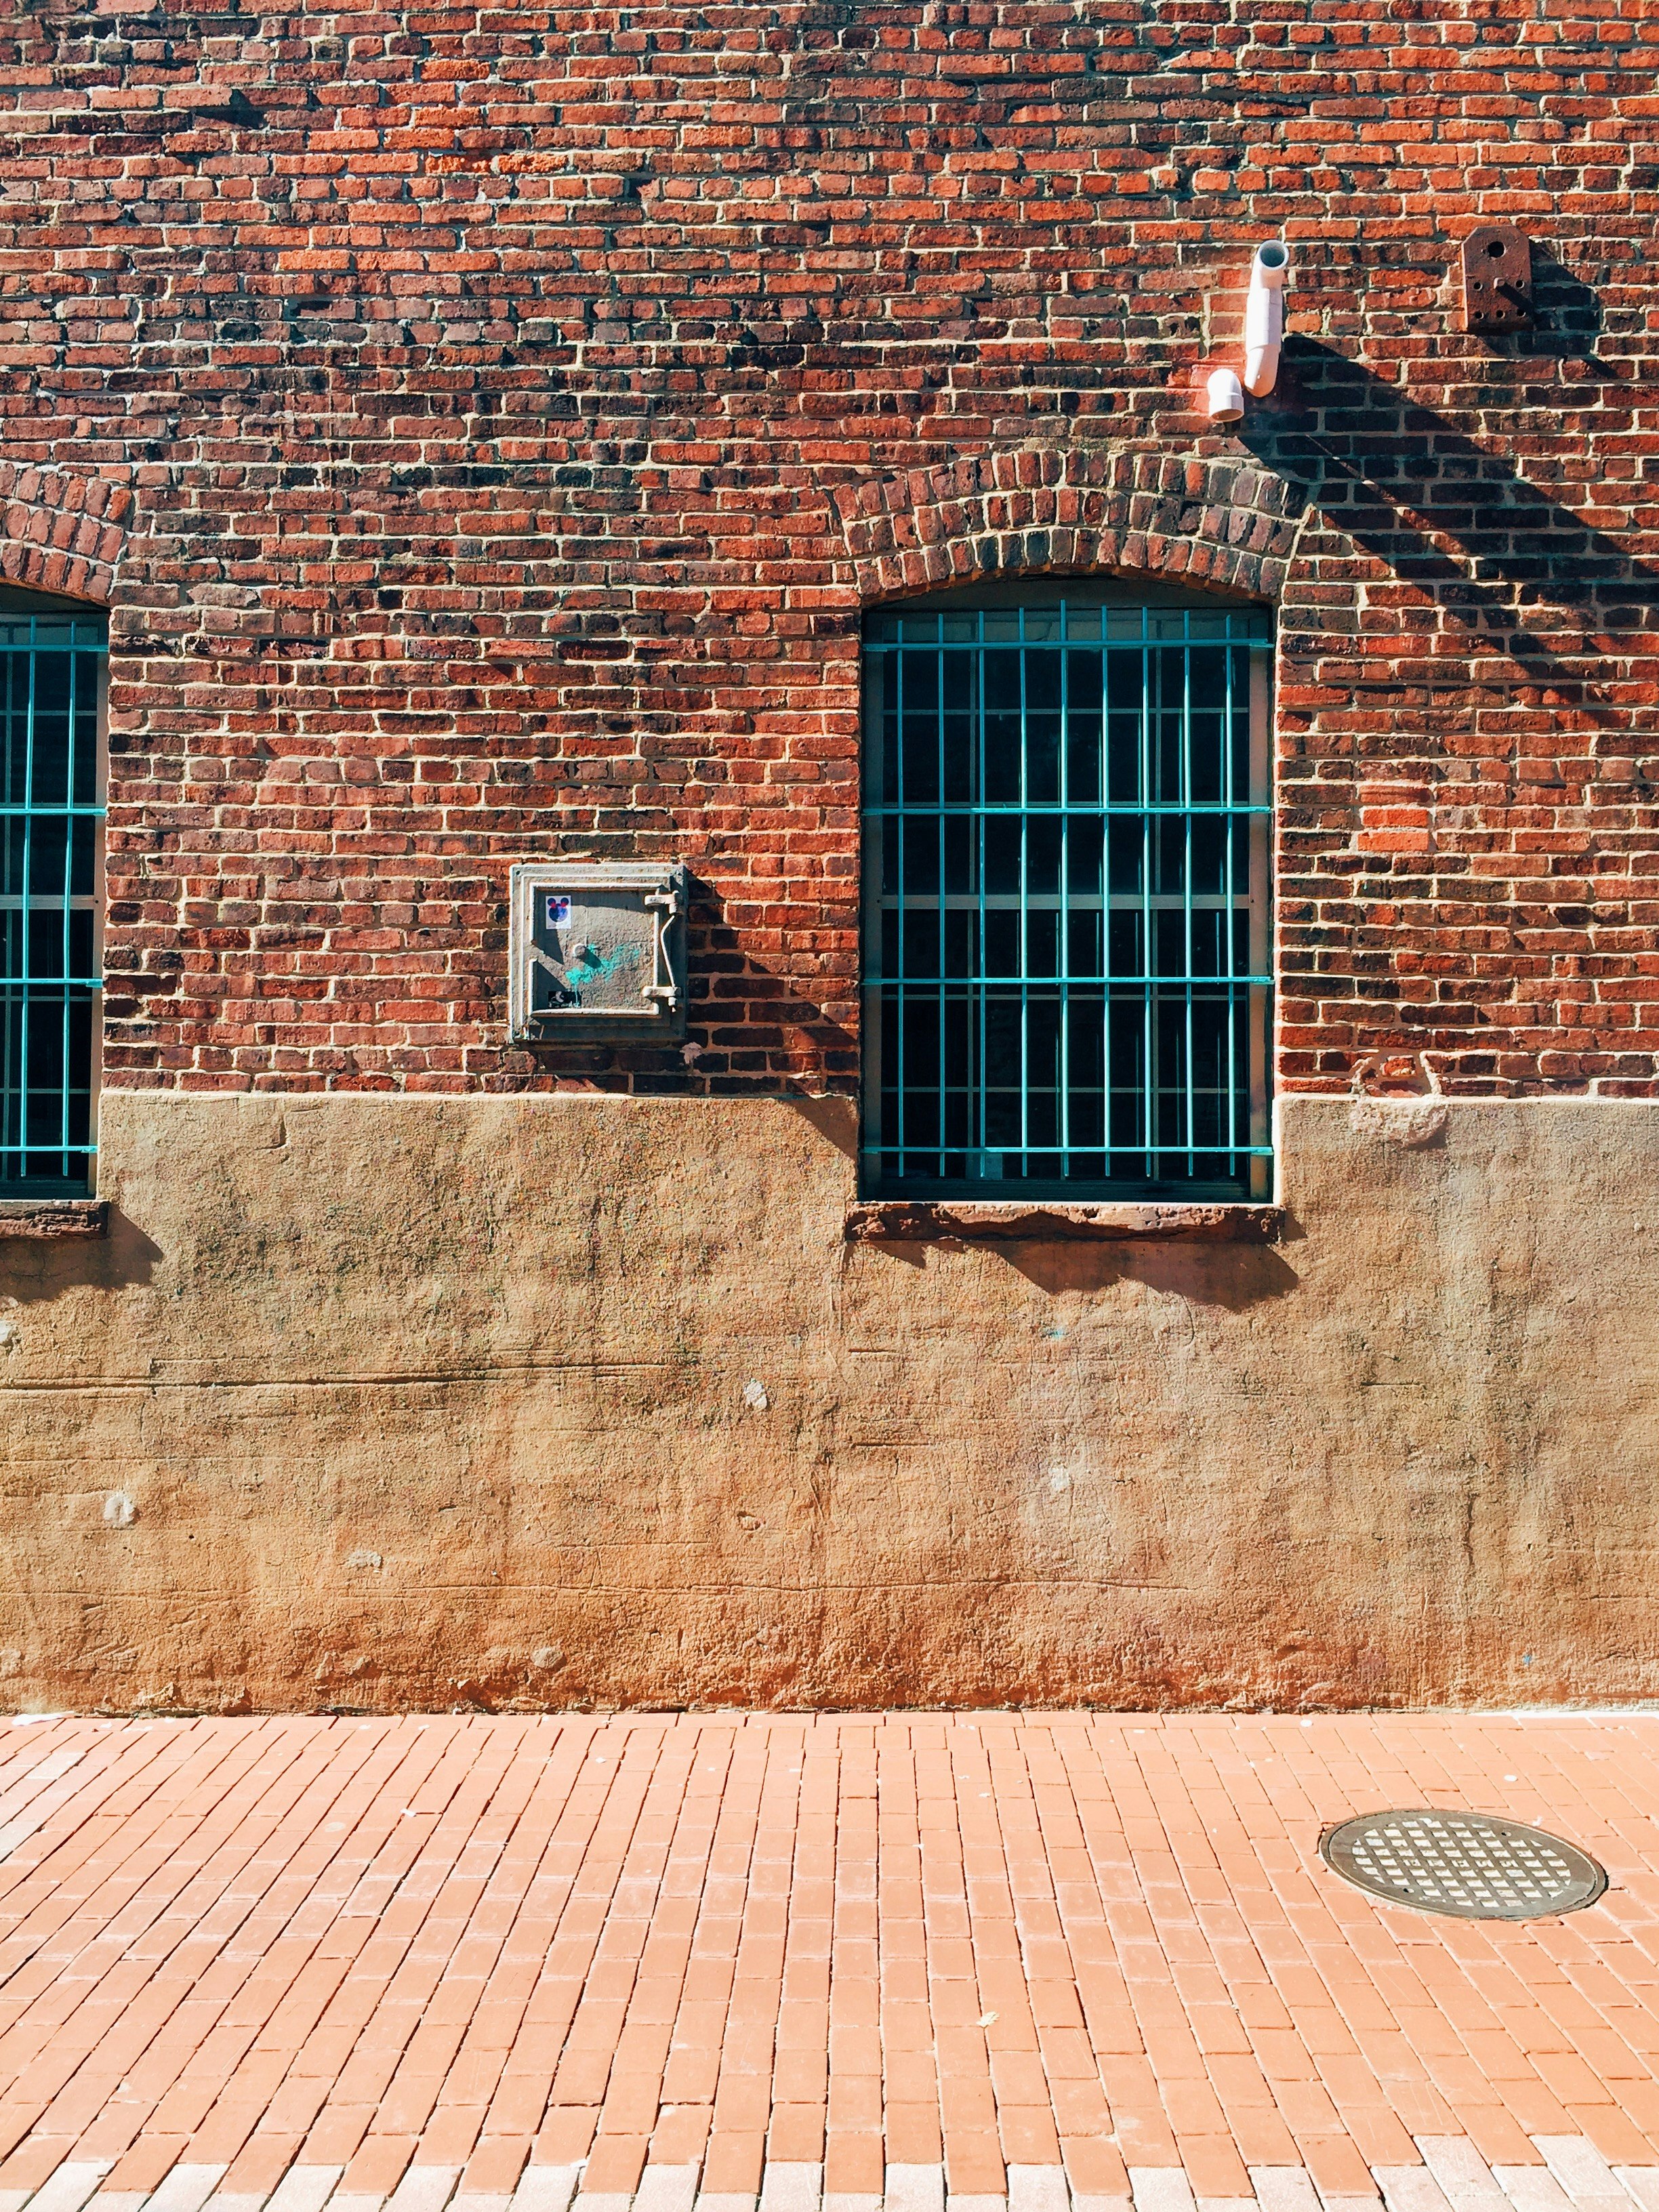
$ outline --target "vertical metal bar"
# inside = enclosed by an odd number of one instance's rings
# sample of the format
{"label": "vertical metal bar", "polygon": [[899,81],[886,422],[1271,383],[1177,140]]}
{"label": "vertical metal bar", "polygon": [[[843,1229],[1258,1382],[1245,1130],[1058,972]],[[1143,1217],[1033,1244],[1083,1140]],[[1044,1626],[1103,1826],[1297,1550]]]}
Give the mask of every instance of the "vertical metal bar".
{"label": "vertical metal bar", "polygon": [[1192,645],[1189,614],[1182,617],[1182,685],[1179,767],[1182,816],[1182,907],[1185,1052],[1184,1055],[1187,1172],[1189,1182],[1196,1176],[1193,918],[1194,819],[1192,787]]}
{"label": "vertical metal bar", "polygon": [[1225,976],[1227,1016],[1225,1058],[1227,1170],[1230,1176],[1238,1174],[1237,1110],[1238,1087],[1237,965],[1235,957],[1236,896],[1234,853],[1236,824],[1234,761],[1236,648],[1232,641],[1232,622],[1228,618],[1221,731],[1223,755],[1222,773],[1223,900],[1220,923],[1225,939],[1223,971]]}
{"label": "vertical metal bar", "polygon": [[883,999],[890,990],[898,1002],[898,1019],[893,1024],[898,1036],[898,1069],[894,1076],[894,1167],[902,1177],[907,1171],[905,1145],[905,1070],[909,1035],[909,1000],[905,993],[905,872],[909,867],[909,824],[905,784],[905,634],[901,629],[894,647],[894,805],[899,811],[887,817],[899,850],[894,854],[894,902],[896,905],[896,934],[898,938],[898,975],[883,988]]}
{"label": "vertical metal bar", "polygon": [[941,621],[936,656],[937,730],[937,886],[935,896],[937,947],[935,958],[938,1053],[936,1121],[938,1139],[934,1172],[942,1179],[946,1170],[946,1139],[949,1125],[949,1062],[945,976],[946,917],[948,909],[946,782],[945,768],[945,656]]}
{"label": "vertical metal bar", "polygon": [[1150,615],[1141,609],[1141,706],[1139,738],[1139,794],[1142,808],[1142,872],[1143,1067],[1142,1075],[1144,1139],[1146,1146],[1146,1174],[1149,1182],[1157,1176],[1157,1081],[1152,890],[1157,817],[1151,807],[1161,787],[1161,779],[1153,774],[1153,664],[1150,642]]}
{"label": "vertical metal bar", "polygon": [[[1254,811],[1250,817],[1249,892],[1250,896],[1249,971],[1254,976],[1273,975],[1272,917],[1272,812]],[[1273,758],[1268,653],[1258,648],[1251,650],[1249,663],[1249,785],[1252,807],[1270,810],[1273,798]],[[1271,1139],[1271,983],[1250,985],[1250,1140],[1253,1147],[1266,1147]],[[1251,1195],[1265,1199],[1272,1195],[1274,1162],[1260,1148],[1251,1158]]]}
{"label": "vertical metal bar", "polygon": [[985,672],[976,624],[967,661],[969,672],[965,766],[969,810],[966,817],[963,853],[969,879],[964,886],[964,925],[969,932],[966,968],[961,1000],[963,1018],[964,1078],[964,1172],[974,1178],[982,1165],[979,1100],[982,1064],[978,1056],[978,1009],[987,968],[984,931],[982,828],[985,798],[982,732],[985,710]]}
{"label": "vertical metal bar", "polygon": [[1112,1081],[1112,1054],[1115,999],[1112,952],[1111,808],[1113,804],[1110,771],[1112,693],[1110,687],[1111,653],[1109,616],[1103,611],[1100,645],[1102,695],[1099,778],[1100,805],[1100,938],[1099,971],[1103,978],[1102,1020],[1103,1144],[1107,1175],[1115,1174],[1115,1157],[1113,1149],[1115,1100]]}
{"label": "vertical metal bar", "polygon": [[890,816],[887,812],[887,656],[878,646],[865,646],[858,689],[858,803],[864,832],[858,844],[858,1043],[863,1106],[858,1133],[858,1177],[883,1173],[883,1121],[880,1117],[880,1088],[883,1085],[883,1053],[880,1049],[880,1026],[887,995],[887,970],[883,956],[883,916],[887,909],[887,882],[882,857]]}
{"label": "vertical metal bar", "polygon": [[31,930],[35,707],[37,686],[36,622],[30,618],[27,702],[25,716],[23,813],[21,864],[20,983],[20,1035],[21,1109],[19,1139],[25,1148],[18,1156],[19,1170],[25,1178],[29,1174],[29,1158],[32,1060],[30,1028],[32,958]]}
{"label": "vertical metal bar", "polygon": [[70,868],[76,816],[73,810],[76,789],[76,688],[78,658],[74,650],[74,632],[71,627],[68,686],[64,830],[62,864],[62,992],[60,1089],[60,1172],[65,1181],[70,1177],[70,1109],[71,988],[70,939],[71,893]]}
{"label": "vertical metal bar", "polygon": [[972,1135],[977,1181],[985,1176],[988,1064],[988,994],[986,840],[989,804],[986,754],[988,668],[984,614],[975,617],[975,662],[978,672],[978,696],[975,721],[975,750],[976,769],[974,856],[977,905],[977,974],[971,1002],[975,1055],[971,1078]]}
{"label": "vertical metal bar", "polygon": [[1018,1077],[1020,1176],[1023,1181],[1028,1176],[1030,1159],[1030,1005],[1029,892],[1030,854],[1029,693],[1024,611],[1019,611],[1018,658],[1019,682],[1019,880],[1018,902],[1019,1073]]}
{"label": "vertical metal bar", "polygon": [[1071,1179],[1071,1003],[1070,988],[1069,749],[1069,650],[1067,605],[1061,601],[1060,629],[1059,725],[1057,737],[1057,786],[1059,804],[1058,877],[1055,914],[1058,992],[1057,1054],[1060,1161],[1062,1179]]}

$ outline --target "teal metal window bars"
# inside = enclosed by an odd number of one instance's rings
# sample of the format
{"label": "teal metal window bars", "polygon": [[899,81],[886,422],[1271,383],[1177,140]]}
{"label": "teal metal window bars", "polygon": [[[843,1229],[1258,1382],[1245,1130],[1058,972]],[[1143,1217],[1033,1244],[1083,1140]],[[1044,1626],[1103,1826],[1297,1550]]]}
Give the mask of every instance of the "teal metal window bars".
{"label": "teal metal window bars", "polygon": [[868,1195],[1091,1197],[1164,1193],[1194,1198],[1269,1196],[1269,618],[1263,611],[1195,599],[1146,605],[1056,594],[1017,605],[920,603],[877,611],[866,625],[863,1185]]}
{"label": "teal metal window bars", "polygon": [[4,860],[0,874],[0,925],[3,929],[3,1021],[0,1023],[0,1197],[85,1193],[92,1181],[98,996],[100,988],[99,935],[103,799],[100,722],[106,635],[101,621],[0,615],[0,745],[3,757]]}

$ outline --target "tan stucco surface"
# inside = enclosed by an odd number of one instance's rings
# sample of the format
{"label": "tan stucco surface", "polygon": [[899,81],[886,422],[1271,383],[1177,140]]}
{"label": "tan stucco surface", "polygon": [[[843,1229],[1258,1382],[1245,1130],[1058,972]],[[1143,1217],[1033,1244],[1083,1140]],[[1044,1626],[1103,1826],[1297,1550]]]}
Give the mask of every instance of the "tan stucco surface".
{"label": "tan stucco surface", "polygon": [[16,1706],[447,1707],[456,1704],[1350,1703],[1622,1698],[1659,1694],[1658,1104],[1583,1101],[1401,1105],[1301,1098],[1280,1108],[1285,1241],[1279,1246],[846,1244],[854,1123],[842,1102],[209,1097],[112,1093],[103,1101],[101,1188],[115,1209],[106,1243],[0,1242],[0,1400],[5,1486],[0,1701]]}

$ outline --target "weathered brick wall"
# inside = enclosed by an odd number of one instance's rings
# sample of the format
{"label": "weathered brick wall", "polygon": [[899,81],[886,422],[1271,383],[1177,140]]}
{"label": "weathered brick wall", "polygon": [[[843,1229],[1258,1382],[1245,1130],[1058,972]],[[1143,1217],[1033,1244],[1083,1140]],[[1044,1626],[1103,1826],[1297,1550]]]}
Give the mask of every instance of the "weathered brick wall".
{"label": "weathered brick wall", "polygon": [[[867,597],[988,572],[1120,565],[1275,596],[1279,606],[1281,1082],[1339,1089],[1364,1052],[1425,1049],[1458,1090],[1652,1091],[1659,989],[1652,402],[1655,18],[1644,5],[1293,0],[1238,8],[1182,0],[804,0],[804,4],[164,8],[13,0],[0,21],[0,91],[9,106],[0,222],[0,567],[10,576],[113,604],[106,1080],[198,1089],[545,1087],[563,1075],[670,1090],[855,1081],[858,616]],[[549,852],[684,854],[698,875],[696,1060],[505,1048],[504,888],[512,859]],[[1232,338],[1249,248],[1282,228],[1297,258],[1285,377],[1238,436],[1212,436],[1190,410],[1191,368]],[[1475,221],[1507,218],[1534,240],[1539,325],[1497,340],[1457,329],[1456,242]]]}

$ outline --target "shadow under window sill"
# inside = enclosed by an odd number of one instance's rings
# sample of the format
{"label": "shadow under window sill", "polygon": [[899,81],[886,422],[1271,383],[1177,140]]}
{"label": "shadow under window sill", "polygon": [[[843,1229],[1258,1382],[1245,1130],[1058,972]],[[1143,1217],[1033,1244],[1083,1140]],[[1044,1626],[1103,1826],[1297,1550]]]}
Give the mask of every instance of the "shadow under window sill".
{"label": "shadow under window sill", "polygon": [[1270,1243],[1278,1242],[1285,1218],[1282,1206],[1262,1203],[1165,1201],[1084,1203],[1032,1200],[877,1200],[855,1201],[847,1211],[843,1231],[848,1243],[909,1241],[1147,1242]]}

